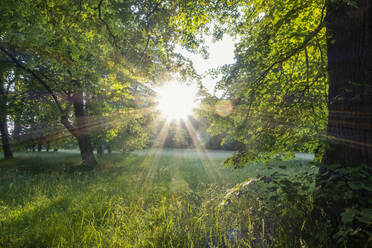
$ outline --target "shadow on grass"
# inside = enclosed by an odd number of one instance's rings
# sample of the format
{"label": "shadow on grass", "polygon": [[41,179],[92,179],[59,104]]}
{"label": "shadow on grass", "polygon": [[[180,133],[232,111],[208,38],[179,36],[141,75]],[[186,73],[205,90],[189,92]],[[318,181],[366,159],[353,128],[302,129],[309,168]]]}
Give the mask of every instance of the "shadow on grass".
{"label": "shadow on grass", "polygon": [[57,246],[60,238],[71,237],[72,229],[77,238],[83,232],[82,228],[90,227],[91,223],[85,223],[83,218],[96,221],[92,225],[96,227],[102,225],[101,221],[112,204],[122,204],[129,201],[131,193],[131,178],[139,162],[142,158],[137,156],[109,155],[100,158],[100,168],[87,172],[66,173],[61,169],[72,164],[78,164],[80,158],[74,154],[52,155],[46,154],[22,155],[11,161],[0,161],[0,170],[5,173],[0,173],[0,247],[44,247]]}
{"label": "shadow on grass", "polygon": [[[68,153],[62,152],[56,153],[36,152],[34,153],[16,153],[14,159],[0,160],[0,172],[5,172],[10,171],[18,173],[16,174],[22,173],[33,174],[48,173],[79,172],[78,168],[80,167],[82,161],[80,155],[75,153]],[[99,164],[97,170],[103,170],[122,169],[116,166],[117,163],[126,164],[130,164],[131,160],[133,162],[141,158],[132,155],[114,154],[109,154],[102,156],[98,156],[97,160]]]}
{"label": "shadow on grass", "polygon": [[[48,247],[51,243],[47,237],[38,235],[44,232],[46,228],[53,226],[53,223],[47,223],[47,219],[51,216],[55,215],[55,219],[57,216],[54,214],[58,212],[65,211],[71,202],[63,198],[49,203],[40,203],[26,209],[22,209],[20,214],[17,214],[17,210],[10,218],[0,222],[2,227],[0,233],[1,238],[0,243],[0,247]],[[55,225],[54,228],[59,229]]]}
{"label": "shadow on grass", "polygon": [[59,153],[46,153],[16,153],[14,159],[6,160],[0,160],[0,170],[4,171],[11,170],[15,170],[16,172],[23,173],[39,174],[40,173],[63,172],[67,168],[73,166],[78,166],[81,162],[79,154]]}

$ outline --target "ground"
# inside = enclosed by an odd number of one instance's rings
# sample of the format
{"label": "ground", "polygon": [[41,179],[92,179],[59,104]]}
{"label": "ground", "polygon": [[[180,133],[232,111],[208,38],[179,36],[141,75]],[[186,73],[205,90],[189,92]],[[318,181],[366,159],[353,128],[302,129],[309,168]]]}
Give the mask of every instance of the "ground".
{"label": "ground", "polygon": [[[100,169],[89,172],[72,172],[72,168],[80,163],[79,154],[66,152],[50,153],[15,153],[16,159],[7,161],[0,161],[0,247],[249,247],[248,235],[242,235],[248,230],[238,224],[238,217],[223,209],[221,205],[227,192],[237,184],[244,182],[258,175],[266,175],[269,170],[263,165],[255,164],[243,169],[235,170],[221,167],[222,161],[232,152],[211,152],[199,153],[194,150],[153,150],[137,152],[129,155],[117,154],[106,155],[99,158]],[[290,173],[309,168],[308,159],[303,157],[285,169]]]}

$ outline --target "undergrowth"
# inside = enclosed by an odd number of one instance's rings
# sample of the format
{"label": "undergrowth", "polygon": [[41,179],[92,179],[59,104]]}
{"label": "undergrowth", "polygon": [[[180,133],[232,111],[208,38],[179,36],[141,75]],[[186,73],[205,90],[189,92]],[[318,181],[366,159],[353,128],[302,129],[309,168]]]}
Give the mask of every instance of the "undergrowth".
{"label": "undergrowth", "polygon": [[0,161],[0,247],[256,247],[299,247],[304,246],[301,234],[311,206],[311,194],[316,168],[312,168],[308,162],[299,160],[289,161],[284,164],[274,163],[268,166],[251,165],[244,169],[234,170],[221,168],[222,157],[206,157],[178,156],[176,151],[173,155],[155,154],[150,157],[139,155],[124,156],[119,154],[108,155],[100,158],[100,168],[94,171],[70,173],[68,168],[79,164],[78,154],[16,154],[18,158],[10,161]]}

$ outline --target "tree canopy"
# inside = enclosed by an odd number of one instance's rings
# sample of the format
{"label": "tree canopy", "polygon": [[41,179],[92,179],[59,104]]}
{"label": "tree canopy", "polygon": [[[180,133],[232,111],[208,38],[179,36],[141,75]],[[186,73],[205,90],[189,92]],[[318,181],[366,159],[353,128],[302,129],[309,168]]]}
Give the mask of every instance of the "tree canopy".
{"label": "tree canopy", "polygon": [[[201,88],[202,105],[198,121],[207,123],[209,132],[223,141],[218,145],[236,149],[234,155],[225,161],[225,165],[236,168],[245,167],[249,162],[291,159],[296,152],[314,153],[320,168],[314,198],[314,219],[322,221],[322,213],[330,218],[332,239],[329,247],[334,246],[345,236],[353,238],[347,245],[358,245],[367,240],[371,233],[363,230],[370,227],[371,216],[367,210],[369,206],[372,144],[371,107],[372,91],[371,4],[370,0],[278,0],[274,1],[254,0],[175,0],[60,0],[4,0],[0,8],[0,123],[0,128],[5,158],[12,158],[11,140],[28,145],[46,146],[72,136],[80,149],[84,170],[98,166],[92,147],[103,147],[119,149],[125,152],[145,147],[159,130],[153,123],[159,121],[154,108],[156,104],[152,85],[176,77],[185,81],[187,77],[201,81],[191,61],[176,51],[178,46],[207,57],[204,41],[206,35],[211,35],[217,40],[228,34],[236,38],[235,63],[223,66],[210,73],[223,75],[216,88],[224,93],[219,97],[207,93]],[[196,138],[186,134],[187,125],[172,125],[166,145],[188,147]]]}
{"label": "tree canopy", "polygon": [[61,123],[78,141],[84,164],[96,165],[92,150],[89,133],[101,127],[96,118],[105,117],[111,124],[116,123],[107,115],[127,114],[133,112],[133,96],[137,93],[131,89],[133,85],[146,82],[153,82],[157,79],[169,77],[169,72],[179,72],[185,76],[193,71],[186,60],[173,52],[175,43],[179,41],[189,47],[193,47],[194,35],[191,31],[179,30],[175,18],[178,2],[171,4],[161,1],[78,1],[8,1],[1,6],[2,19],[1,26],[1,50],[3,55],[14,67],[23,70],[23,78],[28,79],[27,87],[36,89],[41,94],[48,95],[47,99],[55,105],[59,112]]}
{"label": "tree canopy", "polygon": [[[219,82],[217,87],[224,92],[224,98],[228,100],[233,107],[231,114],[224,116],[206,112],[213,120],[210,130],[217,134],[223,132],[227,134],[226,140],[233,139],[241,143],[239,152],[225,163],[235,167],[244,166],[249,160],[268,160],[275,156],[292,157],[294,152],[303,151],[312,152],[321,150],[322,139],[325,135],[327,115],[327,61],[324,18],[326,13],[323,1],[250,1],[246,3],[240,3],[237,16],[232,20],[225,32],[238,36],[239,40],[235,48],[236,63],[222,67],[220,71],[223,75],[223,79]],[[213,97],[209,99],[208,104],[215,104],[219,101]]]}

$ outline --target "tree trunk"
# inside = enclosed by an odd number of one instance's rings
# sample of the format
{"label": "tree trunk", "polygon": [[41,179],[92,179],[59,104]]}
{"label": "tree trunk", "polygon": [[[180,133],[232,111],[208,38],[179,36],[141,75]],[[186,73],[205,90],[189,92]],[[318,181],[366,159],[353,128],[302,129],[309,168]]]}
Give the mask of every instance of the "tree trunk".
{"label": "tree trunk", "polygon": [[97,150],[97,154],[102,156],[103,154],[104,156],[104,145],[100,144],[99,146],[98,144]]}
{"label": "tree trunk", "polygon": [[[350,184],[349,179],[343,179],[342,173],[361,164],[372,166],[372,25],[371,0],[365,0],[355,1],[359,7],[352,6],[346,2],[327,0],[327,41],[329,88],[328,111],[329,109],[327,136],[328,143],[323,159],[323,164],[319,171],[317,182],[319,193],[315,201],[318,207],[324,210],[325,214],[331,221],[331,235],[336,233],[341,222],[341,213],[355,204],[364,203],[346,200],[344,188],[335,186],[341,181],[345,180],[344,185]],[[335,247],[339,247],[334,239],[332,242]],[[336,163],[340,167],[333,167]]]}
{"label": "tree trunk", "polygon": [[86,135],[84,134],[79,136],[75,138],[77,138],[81,156],[82,158],[84,168],[85,167],[89,168],[93,168],[97,166],[97,162],[95,158],[93,153],[93,149],[91,145],[91,141],[89,135]]}
{"label": "tree trunk", "polygon": [[4,159],[9,159],[13,158],[13,155],[11,150],[9,136],[7,122],[6,118],[2,118],[0,125],[0,129],[2,142],[2,146],[4,155]]}
{"label": "tree trunk", "polygon": [[345,166],[352,166],[357,164],[368,163],[372,163],[372,21],[371,4],[370,0],[360,0],[358,9],[346,4],[338,5],[328,3],[328,20],[327,24],[328,42],[328,61],[329,83],[329,100],[328,107],[329,111],[328,128],[328,135],[330,138],[330,144],[324,157],[325,164],[341,164]]}
{"label": "tree trunk", "polygon": [[112,153],[111,145],[107,145],[107,149],[109,155],[110,154]]}
{"label": "tree trunk", "polygon": [[21,141],[19,140],[20,138],[21,126],[20,122],[18,118],[17,117],[14,121],[14,127],[12,135],[13,139],[13,144],[17,144]]}
{"label": "tree trunk", "polygon": [[40,152],[42,151],[42,146],[39,142],[37,145],[37,151]]}
{"label": "tree trunk", "polygon": [[78,93],[73,96],[72,102],[73,104],[75,117],[76,121],[75,126],[72,126],[69,122],[66,115],[62,115],[61,121],[64,126],[70,131],[73,136],[77,139],[83,163],[82,164],[85,168],[89,169],[93,168],[97,166],[97,162],[94,156],[93,149],[91,144],[91,140],[89,136],[89,122],[87,118],[86,118],[83,99],[83,95],[80,93]]}
{"label": "tree trunk", "polygon": [[103,155],[104,155],[105,146],[104,144],[105,142],[103,138],[99,138],[98,140],[97,153],[97,154],[102,156]]}
{"label": "tree trunk", "polygon": [[3,82],[0,78],[0,128],[2,143],[3,151],[4,155],[4,159],[9,159],[13,158],[13,156],[10,145],[9,133],[8,130],[7,119],[6,117],[8,113],[7,112],[7,103],[8,99],[7,95],[4,90],[3,86]]}
{"label": "tree trunk", "polygon": [[22,62],[18,61],[18,59],[1,46],[0,50],[6,54],[14,63],[18,67],[30,73],[47,91],[51,96],[59,109],[61,116],[61,122],[78,141],[81,155],[83,161],[83,165],[89,168],[94,168],[97,164],[93,152],[90,139],[88,132],[88,123],[85,117],[84,104],[83,95],[81,90],[82,88],[80,84],[76,79],[71,82],[77,86],[77,93],[72,96],[68,96],[69,101],[73,104],[74,108],[75,115],[76,121],[76,126],[71,125],[68,119],[68,110],[63,107],[56,94],[42,78],[34,71],[30,69],[25,67]]}

